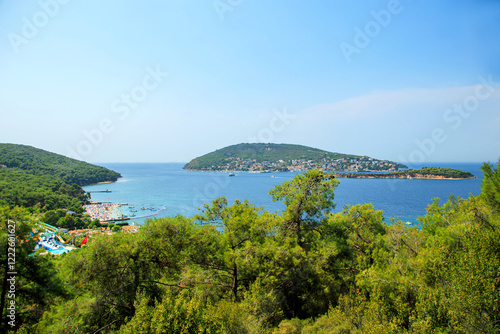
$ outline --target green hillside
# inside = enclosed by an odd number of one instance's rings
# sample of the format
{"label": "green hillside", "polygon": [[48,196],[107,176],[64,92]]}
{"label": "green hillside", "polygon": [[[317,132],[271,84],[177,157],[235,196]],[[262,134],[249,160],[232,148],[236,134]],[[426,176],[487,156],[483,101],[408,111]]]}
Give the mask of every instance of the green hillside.
{"label": "green hillside", "polygon": [[304,170],[314,168],[319,168],[337,170],[348,170],[356,166],[360,169],[365,170],[387,170],[392,169],[405,168],[406,166],[390,162],[378,160],[363,156],[348,154],[335,153],[301,145],[283,144],[259,143],[243,143],[223,148],[194,159],[184,166],[184,169],[193,170],[211,170],[222,171],[226,170],[243,171],[262,171],[266,170],[279,171]]}
{"label": "green hillside", "polygon": [[17,169],[33,175],[49,175],[57,178],[68,184],[76,183],[81,186],[107,181],[115,181],[122,176],[118,173],[103,167],[94,165],[40,149],[29,146],[13,144],[0,144],[0,165],[4,165],[10,168]]}
{"label": "green hillside", "polygon": [[82,211],[81,206],[87,202],[88,198],[84,191],[77,184],[69,185],[60,180],[50,176],[32,175],[20,170],[7,168],[0,168],[0,206],[6,205],[11,208],[16,206],[31,207],[37,205],[41,208],[45,208],[45,210],[53,210],[59,208],[66,208],[78,212]]}

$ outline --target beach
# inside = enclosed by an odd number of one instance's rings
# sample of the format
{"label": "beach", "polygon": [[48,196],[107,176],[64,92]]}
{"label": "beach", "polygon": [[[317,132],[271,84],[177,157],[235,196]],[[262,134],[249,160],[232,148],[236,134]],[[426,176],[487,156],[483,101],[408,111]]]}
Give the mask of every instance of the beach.
{"label": "beach", "polygon": [[118,204],[108,203],[94,203],[92,204],[83,206],[87,214],[93,219],[99,219],[101,222],[106,221],[118,219],[120,217],[118,212],[119,206]]}

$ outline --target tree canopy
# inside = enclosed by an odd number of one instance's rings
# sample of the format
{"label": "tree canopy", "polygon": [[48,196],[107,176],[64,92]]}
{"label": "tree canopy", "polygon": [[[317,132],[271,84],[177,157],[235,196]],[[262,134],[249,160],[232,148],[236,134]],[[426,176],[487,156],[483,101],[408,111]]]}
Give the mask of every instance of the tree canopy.
{"label": "tree canopy", "polygon": [[[427,208],[427,214],[419,219],[419,226],[412,227],[400,221],[385,222],[381,211],[368,204],[346,206],[339,212],[334,212],[334,190],[338,182],[332,175],[316,170],[309,171],[270,190],[274,200],[283,201],[285,208],[282,212],[270,213],[243,200],[230,203],[223,197],[205,205],[199,215],[191,218],[180,216],[149,220],[135,235],[122,233],[90,237],[86,246],[57,258],[35,257],[30,259],[22,249],[29,249],[29,225],[39,218],[28,211],[4,207],[0,211],[3,224],[10,218],[21,222],[16,247],[19,251],[19,262],[24,269],[16,302],[21,308],[18,327],[4,330],[35,333],[278,333],[500,333],[500,213],[496,202],[498,166],[484,165],[483,194],[465,199],[452,197],[445,203],[436,198]],[[0,247],[8,247],[7,227],[1,228]],[[0,269],[5,271],[5,256]],[[3,308],[4,325],[7,312]]]}
{"label": "tree canopy", "polygon": [[69,185],[58,179],[50,176],[40,176],[28,174],[20,170],[7,168],[0,168],[0,205],[6,205],[12,208],[17,206],[30,207],[36,206],[46,210],[52,210],[60,208],[70,209],[76,212],[83,212],[82,205],[87,203],[89,197],[77,184]]}

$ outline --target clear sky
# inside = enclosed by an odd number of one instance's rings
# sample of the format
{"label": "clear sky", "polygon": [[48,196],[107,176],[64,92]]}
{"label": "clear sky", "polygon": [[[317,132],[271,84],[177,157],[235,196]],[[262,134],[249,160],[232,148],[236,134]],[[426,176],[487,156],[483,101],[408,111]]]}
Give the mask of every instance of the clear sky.
{"label": "clear sky", "polygon": [[267,142],[301,144],[335,152],[364,155],[403,162],[440,161],[496,161],[500,154],[500,1],[424,0],[420,1],[234,0],[178,0],[148,1],[46,0],[36,1],[0,0],[0,142],[25,144],[92,162],[184,162],[219,148],[243,142]]}

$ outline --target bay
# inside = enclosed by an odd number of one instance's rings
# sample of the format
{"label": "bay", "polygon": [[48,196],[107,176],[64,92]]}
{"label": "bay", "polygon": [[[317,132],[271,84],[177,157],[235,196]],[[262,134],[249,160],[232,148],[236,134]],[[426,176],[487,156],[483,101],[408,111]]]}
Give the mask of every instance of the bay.
{"label": "bay", "polygon": [[[268,192],[277,184],[291,179],[298,173],[238,173],[233,177],[229,177],[227,173],[186,171],[182,169],[184,163],[104,163],[100,165],[121,173],[123,177],[116,182],[112,183],[94,185],[83,187],[87,191],[111,190],[109,193],[92,193],[91,201],[122,203],[138,207],[165,206],[165,210],[158,213],[156,217],[174,216],[179,214],[190,217],[200,212],[200,207],[218,197],[225,196],[230,204],[236,199],[243,200],[247,199],[251,203],[274,213],[284,208],[283,204],[273,202]],[[428,166],[454,168],[470,172],[479,178],[466,180],[366,179],[339,179],[340,183],[335,192],[336,212],[340,212],[345,205],[372,203],[376,210],[383,210],[385,220],[396,218],[415,223],[418,216],[425,215],[427,206],[432,203],[432,199],[438,197],[444,203],[451,194],[464,198],[480,193],[482,174],[480,170],[482,163],[425,163],[411,166],[417,168]],[[139,218],[130,220],[138,224],[144,224],[145,218]],[[127,206],[123,206],[124,215],[131,215]]]}

